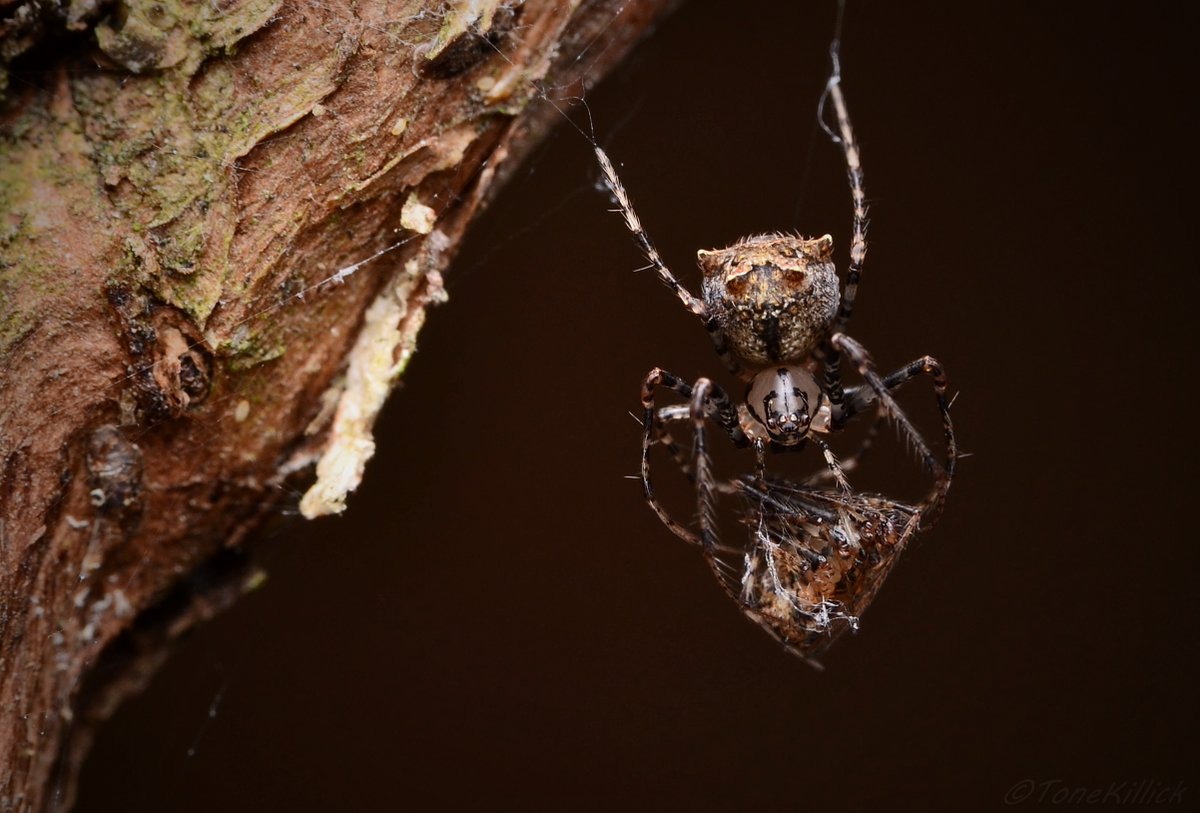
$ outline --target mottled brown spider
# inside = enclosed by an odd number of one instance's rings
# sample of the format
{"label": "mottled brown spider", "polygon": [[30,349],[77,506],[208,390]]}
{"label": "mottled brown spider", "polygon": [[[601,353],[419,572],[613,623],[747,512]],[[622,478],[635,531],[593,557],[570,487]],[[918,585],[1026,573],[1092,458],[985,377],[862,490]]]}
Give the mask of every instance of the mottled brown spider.
{"label": "mottled brown spider", "polygon": [[[646,234],[610,159],[598,145],[595,152],[608,187],[629,229],[662,282],[703,322],[717,352],[731,372],[745,383],[744,397],[736,406],[723,389],[706,377],[691,384],[658,367],[650,372],[643,383],[644,428],[641,471],[645,498],[662,522],[682,539],[699,546],[725,588],[746,613],[796,653],[806,657],[827,646],[839,629],[854,624],[919,523],[928,526],[937,516],[952,479],[957,453],[942,367],[929,355],[881,377],[865,349],[846,333],[865,261],[867,217],[860,156],[843,96],[835,46],[832,73],[819,107],[822,127],[841,148],[847,168],[853,211],[848,272],[840,293],[831,235],[810,239],[781,233],[749,237],[723,249],[697,252],[703,278],[701,299],[691,294],[670,271]],[[917,507],[852,492],[845,473],[858,462],[883,418],[893,421],[934,478],[933,489]],[[698,532],[670,516],[657,500],[650,476],[650,449],[658,443],[667,447],[696,487]],[[946,459],[940,462],[892,397],[892,391],[918,375],[930,376],[945,433]],[[718,539],[715,505],[718,493],[741,493],[751,508],[744,521],[753,528],[740,579],[734,580]],[[798,451],[810,442],[819,447],[836,491],[789,483],[766,475],[766,451]],[[757,460],[755,475],[718,483],[712,473],[706,438],[706,422],[714,420],[738,447],[753,446]],[[845,466],[838,463],[825,439],[874,404],[877,423]],[[691,458],[685,458],[668,433],[668,423],[690,421],[695,435]],[[844,354],[865,382],[844,390],[839,365]],[[663,386],[686,399],[688,403],[656,408],[655,391]],[[826,99],[836,114],[837,133],[823,123]]]}
{"label": "mottled brown spider", "polygon": [[725,550],[710,559],[720,583],[745,613],[792,652],[817,667],[815,659],[846,631],[858,628],[858,621],[897,562],[923,517],[916,508],[879,496],[826,490],[772,479],[763,484],[748,476],[733,482],[749,507],[744,520],[751,528],[750,540],[740,563],[725,560]]}

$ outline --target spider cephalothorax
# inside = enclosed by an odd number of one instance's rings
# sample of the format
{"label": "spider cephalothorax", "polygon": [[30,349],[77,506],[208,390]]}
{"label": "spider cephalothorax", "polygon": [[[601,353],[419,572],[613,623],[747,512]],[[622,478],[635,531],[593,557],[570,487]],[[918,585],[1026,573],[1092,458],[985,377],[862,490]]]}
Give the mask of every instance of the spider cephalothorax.
{"label": "spider cephalothorax", "polygon": [[[722,249],[697,253],[703,276],[702,298],[695,297],[676,279],[651,243],[607,154],[596,146],[597,159],[626,224],[664,284],[701,320],[730,371],[746,383],[745,398],[736,405],[722,388],[706,377],[690,383],[658,367],[643,382],[644,427],[641,470],[646,500],[665,525],[686,541],[697,544],[725,589],[750,617],[803,657],[821,650],[841,628],[855,623],[920,522],[928,526],[936,518],[953,476],[957,452],[942,368],[927,355],[885,376],[879,375],[864,347],[846,334],[866,254],[866,209],[859,153],[841,91],[835,51],[834,71],[825,91],[836,113],[838,133],[821,124],[843,151],[851,191],[853,226],[845,284],[840,294],[830,235],[809,239],[783,234],[759,235]],[[890,418],[934,477],[933,490],[915,507],[852,492],[844,473],[858,463],[883,418]],[[650,479],[650,448],[664,444],[696,487],[695,522],[678,522],[658,502]],[[931,377],[945,435],[945,461],[938,459],[896,403],[891,391],[921,374]],[[738,447],[753,446],[757,464],[755,474],[724,481],[714,478],[708,452],[708,423],[715,422]],[[750,543],[732,562],[717,537],[716,500],[721,493],[739,493],[749,506]],[[797,485],[766,474],[765,451],[800,451],[809,441],[820,448],[828,471]],[[825,439],[874,404],[878,407],[875,424],[846,464],[839,463]],[[687,421],[694,439],[689,460],[671,437],[667,425]],[[843,389],[839,361],[844,354],[853,364],[864,383]],[[655,393],[664,386],[688,402],[656,408]],[[827,491],[814,486],[825,475],[838,487]]]}
{"label": "spider cephalothorax", "polygon": [[813,375],[803,366],[785,366],[765,369],[756,374],[746,387],[745,412],[739,417],[742,430],[751,441],[769,440],[786,447],[800,444],[814,432],[825,433],[829,431],[832,416],[829,402]]}
{"label": "spider cephalothorax", "polygon": [[724,249],[698,252],[698,261],[703,273],[703,300],[709,316],[720,324],[734,354],[750,365],[762,366],[799,361],[808,356],[826,334],[838,310],[840,285],[832,257],[833,241],[829,234],[812,240],[777,233],[748,238]]}

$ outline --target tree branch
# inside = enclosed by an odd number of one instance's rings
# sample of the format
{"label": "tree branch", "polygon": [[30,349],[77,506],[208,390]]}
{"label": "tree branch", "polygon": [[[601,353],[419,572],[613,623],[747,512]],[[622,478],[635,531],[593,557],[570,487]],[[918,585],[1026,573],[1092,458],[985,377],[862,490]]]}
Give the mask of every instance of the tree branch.
{"label": "tree branch", "polygon": [[[174,587],[186,582],[221,549],[238,544],[270,511],[284,481],[317,462],[317,481],[301,504],[306,516],[340,511],[372,451],[371,427],[384,398],[412,354],[427,305],[444,299],[439,279],[472,219],[558,114],[537,100],[534,82],[566,87],[604,72],[670,0],[458,4],[231,0],[224,3],[124,3],[37,74],[13,73],[0,119],[0,460],[0,808],[41,811],[58,805],[48,786],[56,771],[70,782],[83,750],[63,756],[81,685],[100,653]],[[187,592],[186,609],[160,628],[168,638],[254,581],[239,573],[236,590]],[[74,725],[78,743],[137,680],[117,684]],[[0,26],[4,58],[25,50],[38,30]],[[63,4],[8,2],[0,10],[55,8]],[[87,21],[61,13],[64,27]]]}

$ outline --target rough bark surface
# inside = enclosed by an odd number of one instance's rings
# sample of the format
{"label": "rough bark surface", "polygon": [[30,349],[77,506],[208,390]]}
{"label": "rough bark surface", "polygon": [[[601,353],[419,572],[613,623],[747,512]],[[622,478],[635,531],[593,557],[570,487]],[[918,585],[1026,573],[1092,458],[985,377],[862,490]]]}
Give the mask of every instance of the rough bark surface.
{"label": "rough bark surface", "polygon": [[161,654],[161,642],[254,582],[251,577],[223,578],[219,589],[203,589],[216,554],[242,541],[267,512],[283,480],[319,460],[319,482],[305,502],[308,514],[336,511],[370,453],[374,411],[412,353],[426,305],[442,298],[439,274],[490,193],[558,114],[537,100],[533,84],[548,77],[556,86],[601,74],[670,0],[528,0],[525,4],[231,0],[220,3],[7,2],[0,3],[0,37],[13,35],[0,57],[25,51],[58,19],[82,32],[25,56],[42,60],[31,82],[15,71],[0,112],[0,688],[0,809],[46,810],[69,804],[71,780],[91,728],[146,671],[92,691],[87,709],[79,706],[80,687],[102,651],[120,637],[125,646],[146,627],[134,623],[174,588],[180,605],[144,639],[145,669]]}

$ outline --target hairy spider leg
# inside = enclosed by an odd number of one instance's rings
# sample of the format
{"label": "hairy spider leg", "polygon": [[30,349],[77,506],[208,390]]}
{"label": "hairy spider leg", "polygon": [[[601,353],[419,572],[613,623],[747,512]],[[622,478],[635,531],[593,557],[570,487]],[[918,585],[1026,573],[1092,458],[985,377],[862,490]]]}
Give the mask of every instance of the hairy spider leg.
{"label": "hairy spider leg", "polygon": [[814,354],[823,367],[823,388],[832,408],[836,412],[844,406],[845,392],[842,384],[839,355],[829,342],[828,338],[824,338],[815,349]]}
{"label": "hairy spider leg", "polygon": [[[942,393],[938,398],[939,411],[942,411],[947,386],[943,369],[937,360],[928,355],[919,358],[882,378],[885,386],[891,393],[917,376],[928,375],[934,379],[935,393],[941,387]],[[867,384],[847,389],[842,411],[834,415],[832,423],[835,429],[841,429],[852,418],[878,402],[874,389]],[[867,432],[853,453],[840,462],[844,473],[855,470],[872,447],[888,415],[888,410],[883,404],[877,404],[876,415]],[[828,469],[823,469],[810,477],[805,484],[819,483],[830,478],[831,474]],[[955,464],[953,459],[948,457],[944,465],[949,473],[953,474]]]}
{"label": "hairy spider leg", "polygon": [[[735,410],[724,391],[707,379],[702,378],[693,385],[660,368],[655,368],[645,377],[641,395],[644,417],[641,473],[645,500],[665,525],[684,541],[709,549],[715,548],[717,543],[714,524],[704,520],[712,517],[713,486],[703,426],[704,418],[710,415],[736,440],[745,443]],[[659,387],[666,387],[689,401],[688,417],[692,421],[695,434],[692,469],[684,471],[697,486],[697,503],[701,513],[702,536],[698,537],[685,526],[672,518],[659,502],[655,494],[650,473],[649,455],[651,447],[659,442],[665,431],[654,402],[654,392]],[[675,454],[677,461],[682,460],[682,455]]]}
{"label": "hairy spider leg", "polygon": [[716,523],[716,505],[711,460],[707,450],[706,407],[717,391],[724,402],[723,406],[729,411],[724,413],[718,406],[718,415],[736,420],[732,408],[723,392],[718,391],[713,383],[708,378],[699,378],[694,386],[689,408],[689,412],[693,427],[693,455],[697,502],[697,516],[700,528],[700,538],[705,551],[711,553],[716,549],[718,542]]}
{"label": "hairy spider leg", "polygon": [[[879,401],[880,405],[897,425],[935,479],[934,487],[919,508],[929,524],[937,519],[943,500],[950,487],[957,461],[957,448],[947,395],[947,382],[941,364],[931,356],[924,356],[888,377],[893,380],[892,386],[875,371],[873,363],[865,349],[855,339],[839,333],[832,337],[831,344],[852,361]],[[932,378],[938,408],[942,418],[946,447],[945,463],[938,461],[920,434],[896,403],[891,394],[892,389],[921,373]]]}
{"label": "hairy spider leg", "polygon": [[843,493],[848,495],[851,491],[851,487],[845,475],[844,470],[833,454],[831,448],[825,440],[817,435],[810,435],[811,440],[822,450],[827,467],[833,479]]}
{"label": "hairy spider leg", "polygon": [[[848,473],[857,469],[873,445],[887,419],[887,410],[881,406],[877,408],[875,417],[858,446],[852,454],[842,459],[840,463],[843,472]],[[827,467],[812,475],[804,481],[804,485],[812,485],[832,478],[832,474]],[[856,390],[851,390],[852,395]],[[872,389],[872,400],[874,400]],[[885,378],[885,383],[889,380]]]}
{"label": "hairy spider leg", "polygon": [[[846,164],[853,208],[852,235],[850,249],[850,262],[838,312],[830,333],[843,333],[849,324],[864,266],[867,249],[866,235],[868,222],[861,157],[841,88],[840,62],[836,48],[831,52],[832,72],[819,106],[822,127],[842,149]],[[835,409],[841,406],[843,399],[838,352],[829,342],[823,342],[816,353],[823,365],[826,393]],[[832,100],[838,127],[836,134],[823,124],[824,106],[826,98]]]}
{"label": "hairy spider leg", "polygon": [[686,309],[701,318],[718,355],[732,374],[740,375],[742,371],[741,365],[729,348],[727,340],[718,320],[708,313],[703,301],[695,296],[683,286],[665,264],[643,227],[630,198],[618,175],[612,162],[601,147],[595,145],[594,150],[604,176],[606,185],[618,206],[626,226],[663,283],[674,292]]}
{"label": "hairy spider leg", "polygon": [[668,422],[684,420],[690,420],[690,405],[676,405],[674,406],[658,408],[655,414],[655,429],[652,444],[663,445],[690,484],[695,484],[695,477],[691,464],[667,427]]}
{"label": "hairy spider leg", "polygon": [[860,153],[857,145],[841,88],[840,67],[834,52],[834,71],[827,86],[827,93],[833,103],[840,135],[837,139],[844,153],[853,207],[853,226],[850,250],[850,262],[839,311],[832,332],[844,332],[851,318],[858,288],[861,278],[867,250],[866,234],[868,221]]}

